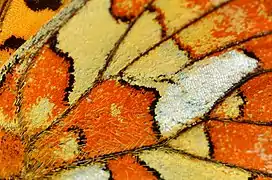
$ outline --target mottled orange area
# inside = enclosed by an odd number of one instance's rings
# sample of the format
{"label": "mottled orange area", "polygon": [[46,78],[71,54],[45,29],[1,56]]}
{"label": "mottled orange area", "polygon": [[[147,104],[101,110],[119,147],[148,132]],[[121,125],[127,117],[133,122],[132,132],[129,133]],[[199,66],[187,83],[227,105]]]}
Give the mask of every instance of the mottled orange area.
{"label": "mottled orange area", "polygon": [[136,158],[130,155],[125,155],[127,156],[119,157],[118,159],[114,160],[110,160],[108,163],[108,167],[112,174],[112,178],[116,180],[132,179],[143,180],[155,180],[158,178],[154,176],[152,172],[148,171],[149,170],[145,167],[139,164],[139,163]]}
{"label": "mottled orange area", "polygon": [[[3,84],[0,89],[0,100],[1,98],[0,105],[0,113],[4,113],[0,115],[0,116],[4,116],[6,117],[1,117],[1,120],[6,120],[4,121],[10,122],[14,120],[15,116],[15,112],[16,108],[15,103],[17,91],[16,84],[19,77],[15,70],[11,72],[13,73],[8,73],[5,78],[5,80],[3,83]],[[0,124],[1,126],[1,121]]]}
{"label": "mottled orange area", "polygon": [[136,17],[141,13],[144,8],[151,0],[112,0],[111,9],[111,11],[114,17],[118,18],[125,21],[134,19]]}
{"label": "mottled orange area", "polygon": [[272,180],[272,178],[266,177],[260,177],[262,176],[258,177],[254,180]]}
{"label": "mottled orange area", "polygon": [[234,0],[229,3],[223,7],[210,14],[196,23],[182,31],[177,37],[177,40],[180,45],[191,53],[194,58],[201,58],[206,54],[211,52],[219,48],[222,48],[227,45],[234,44],[237,42],[255,35],[259,33],[268,31],[272,29],[272,21],[269,9],[271,9],[272,5],[271,3],[266,3],[265,1],[253,0]]}
{"label": "mottled orange area", "polygon": [[205,10],[211,6],[212,5],[210,0],[187,0],[187,4],[188,2],[187,6],[190,8],[194,8],[195,6],[199,6],[201,10]]}
{"label": "mottled orange area", "polygon": [[12,134],[1,130],[0,133],[0,178],[6,178],[10,179],[12,175],[13,176],[18,176],[20,173],[23,167],[24,153],[24,147],[19,137],[16,136]]}
{"label": "mottled orange area", "polygon": [[20,38],[26,39],[30,38],[30,36],[34,35],[40,28],[40,27],[53,17],[62,7],[68,4],[69,0],[64,0],[63,2],[62,0],[63,4],[57,11],[54,11],[47,9],[40,11],[34,11],[27,7],[27,6],[24,1],[25,0],[12,0],[8,9],[5,15],[5,17],[1,27],[0,40],[0,44],[1,44],[8,38],[13,35],[17,37],[22,37]]}
{"label": "mottled orange area", "polygon": [[[64,110],[66,108],[67,102],[64,102],[64,98],[66,93],[65,90],[68,86],[69,82],[69,71],[68,71],[70,64],[66,58],[60,57],[55,53],[47,46],[44,46],[34,60],[35,63],[27,73],[24,85],[22,89],[22,102],[21,104],[22,122],[26,131],[25,135],[32,135],[43,129],[47,127],[56,116],[61,114]],[[31,114],[28,114],[42,101],[52,103],[52,111],[48,112],[48,119],[40,119],[45,121],[40,123],[40,125],[32,121],[36,120],[30,118]],[[45,111],[49,109],[44,105],[45,107],[40,110]],[[35,112],[39,117],[39,112]],[[38,107],[36,111],[39,111]]]}
{"label": "mottled orange area", "polygon": [[0,50],[0,67],[2,67],[7,60],[8,60],[11,55],[15,50],[9,48],[5,48],[7,49]]}
{"label": "mottled orange area", "polygon": [[265,69],[269,69],[272,68],[272,60],[271,62],[272,54],[272,35],[268,35],[261,38],[258,38],[250,41],[244,44],[243,46],[247,51],[252,52],[260,59],[261,63],[261,67]]}
{"label": "mottled orange area", "polygon": [[243,115],[241,119],[256,121],[271,122],[272,120],[272,73],[267,73],[262,75],[261,75],[252,79],[243,85],[240,89],[243,94],[245,98],[246,103],[243,107]]}
{"label": "mottled orange area", "polygon": [[266,126],[259,126],[252,124],[232,123],[213,121],[209,121],[206,125],[208,129],[210,137],[213,147],[213,158],[222,162],[233,164],[247,168],[257,169],[262,171],[271,172],[272,168],[272,143],[271,139],[272,135],[272,127]]}
{"label": "mottled orange area", "polygon": [[[153,130],[153,117],[150,113],[149,108],[156,99],[154,92],[140,88],[136,89],[130,85],[121,83],[114,80],[109,80],[103,82],[95,87],[67,116],[60,120],[61,122],[54,126],[51,130],[44,133],[33,146],[31,154],[31,163],[42,163],[43,166],[53,168],[58,166],[65,162],[71,162],[78,156],[76,150],[71,153],[64,153],[66,148],[63,144],[63,139],[76,138],[79,147],[74,149],[80,149],[82,156],[79,158],[91,158],[102,155],[137,148],[142,146],[151,145],[157,142],[157,135]],[[74,144],[70,143],[67,147],[76,147]],[[30,168],[35,171],[35,167]]]}

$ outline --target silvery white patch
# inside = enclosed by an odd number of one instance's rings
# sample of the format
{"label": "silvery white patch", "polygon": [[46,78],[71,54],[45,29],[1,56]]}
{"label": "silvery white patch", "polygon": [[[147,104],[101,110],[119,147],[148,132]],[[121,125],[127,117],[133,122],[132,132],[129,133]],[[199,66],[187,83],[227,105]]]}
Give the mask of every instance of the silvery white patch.
{"label": "silvery white patch", "polygon": [[92,166],[80,167],[79,167],[75,169],[69,170],[61,174],[61,175],[60,179],[67,180],[108,180],[110,176],[110,175],[108,171],[104,171],[100,166],[96,165],[90,165]]}
{"label": "silvery white patch", "polygon": [[227,52],[219,56],[208,58],[198,62],[178,74],[179,83],[169,86],[164,96],[160,98],[155,110],[156,115],[155,118],[159,123],[160,129],[162,133],[171,131],[174,126],[178,124],[183,124],[187,123],[194,118],[200,117],[210,110],[216,101],[226,93],[233,85],[237,83],[256,68],[258,67],[257,60],[251,58],[240,52],[233,50],[234,51]]}

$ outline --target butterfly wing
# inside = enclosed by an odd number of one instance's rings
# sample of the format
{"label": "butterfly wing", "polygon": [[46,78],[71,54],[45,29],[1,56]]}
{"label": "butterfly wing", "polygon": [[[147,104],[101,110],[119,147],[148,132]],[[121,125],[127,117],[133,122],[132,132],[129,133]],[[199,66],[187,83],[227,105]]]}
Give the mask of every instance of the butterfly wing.
{"label": "butterfly wing", "polygon": [[[10,90],[14,81],[19,84],[14,88],[20,93],[12,98],[8,96],[12,103],[16,100],[17,110],[15,116],[18,117],[19,132],[23,135],[17,146],[23,142],[25,156],[22,177],[32,178],[47,177],[63,178],[83,176],[90,176],[95,179],[107,179],[111,176],[117,179],[128,177],[152,179],[175,179],[182,177],[193,179],[202,177],[228,179],[248,179],[256,172],[264,176],[269,175],[270,161],[269,150],[270,126],[264,123],[269,122],[269,107],[265,101],[270,87],[262,85],[269,80],[269,55],[265,56],[259,51],[268,49],[254,42],[260,37],[269,34],[271,29],[269,13],[270,5],[265,2],[241,0],[227,1],[196,1],[186,0],[128,1],[90,0],[65,24],[60,28],[47,29],[49,35],[42,42],[57,31],[43,46],[32,61],[20,60],[25,65],[18,81],[14,72],[5,82]],[[249,159],[254,159],[254,164],[240,159],[245,156]],[[264,107],[262,113],[255,112],[256,107]],[[239,137],[243,137],[245,145],[241,148]],[[10,137],[4,129],[3,137]],[[19,163],[17,170],[15,174],[21,171]],[[76,3],[67,8],[73,9]],[[228,163],[227,167],[219,163]],[[241,130],[246,128],[249,132]],[[200,149],[199,142],[203,145]]]}

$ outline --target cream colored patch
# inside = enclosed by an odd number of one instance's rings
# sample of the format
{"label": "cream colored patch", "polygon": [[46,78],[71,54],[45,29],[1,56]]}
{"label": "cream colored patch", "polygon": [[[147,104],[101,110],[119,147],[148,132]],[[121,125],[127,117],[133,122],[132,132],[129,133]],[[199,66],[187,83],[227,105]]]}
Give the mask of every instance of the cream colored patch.
{"label": "cream colored patch", "polygon": [[71,160],[72,159],[81,152],[79,150],[79,144],[78,146],[77,139],[71,135],[66,137],[65,137],[61,139],[60,140],[59,150],[54,151],[54,154],[59,157],[65,161]]}
{"label": "cream colored patch", "polygon": [[114,117],[116,117],[121,114],[121,108],[119,107],[114,103],[110,105],[112,106],[110,107],[111,111],[111,115]]}
{"label": "cream colored patch", "polygon": [[155,7],[160,9],[164,14],[165,19],[164,22],[166,24],[167,30],[167,35],[169,35],[183,26],[187,24],[194,19],[198,17],[206,11],[202,10],[200,6],[196,5],[193,7],[188,7],[188,0],[170,0],[172,1],[166,0],[158,0],[154,2]]}
{"label": "cream colored patch", "polygon": [[55,105],[48,100],[50,99],[44,98],[37,100],[37,103],[31,107],[29,111],[26,116],[27,120],[27,122],[29,122],[30,127],[34,128],[45,127],[46,127],[50,124],[47,121],[52,114],[52,111]]}
{"label": "cream colored patch", "polygon": [[220,164],[209,162],[191,158],[185,155],[164,150],[160,149],[160,150],[145,151],[140,155],[140,159],[146,162],[148,166],[157,170],[161,175],[162,179],[173,180],[183,179],[190,180],[233,180],[247,180],[252,175],[245,171],[239,170],[241,169],[230,168]]}
{"label": "cream colored patch", "polygon": [[114,45],[120,37],[125,31],[128,26],[128,24],[120,22],[116,22],[111,15],[109,11],[110,5],[110,0],[91,0],[81,9],[79,13],[74,16],[59,32],[58,39],[59,44],[56,46],[66,52],[68,52],[70,56],[72,56],[74,60],[75,75],[75,81],[73,90],[70,94],[69,98],[69,102],[72,103],[79,98],[81,94],[89,88],[93,83],[99,72],[105,63],[106,56],[114,46]]}
{"label": "cream colored patch", "polygon": [[244,102],[242,98],[238,93],[238,91],[235,91],[232,95],[228,97],[212,112],[212,116],[214,117],[231,118],[237,118],[240,114],[240,106],[243,105]]}
{"label": "cream colored patch", "polygon": [[107,77],[111,75],[115,75],[123,68],[127,65],[135,58],[145,51],[151,46],[156,43],[161,39],[161,27],[158,23],[156,19],[155,19],[157,15],[156,13],[145,12],[137,21],[129,32],[124,40],[120,45],[118,50],[113,58],[109,68],[107,70],[105,74],[106,78]]}
{"label": "cream colored patch", "polygon": [[175,149],[182,150],[191,154],[192,154],[203,157],[209,157],[209,143],[205,134],[204,130],[204,126],[201,124],[200,124],[188,130],[184,133],[183,133],[177,138],[169,142],[170,147],[174,148]]}
{"label": "cream colored patch", "polygon": [[7,117],[9,116],[4,113],[2,108],[0,108],[0,127],[2,127],[6,129],[7,130],[9,130],[14,132],[18,132],[19,130],[19,123],[14,119],[12,120]]}
{"label": "cream colored patch", "polygon": [[149,78],[158,79],[158,77],[163,75],[165,79],[166,78],[169,78],[177,72],[181,67],[185,65],[189,60],[188,56],[186,52],[180,50],[178,46],[174,43],[175,42],[171,39],[163,43],[158,47],[151,51],[146,55],[142,57],[126,70],[124,74],[127,76],[132,77],[138,79],[145,79]]}
{"label": "cream colored patch", "polygon": [[83,167],[79,167],[72,169],[68,170],[64,170],[52,177],[52,179],[57,180],[107,180],[110,178],[110,174],[109,172],[102,169],[103,167],[103,166],[96,164],[92,165],[90,165]]}

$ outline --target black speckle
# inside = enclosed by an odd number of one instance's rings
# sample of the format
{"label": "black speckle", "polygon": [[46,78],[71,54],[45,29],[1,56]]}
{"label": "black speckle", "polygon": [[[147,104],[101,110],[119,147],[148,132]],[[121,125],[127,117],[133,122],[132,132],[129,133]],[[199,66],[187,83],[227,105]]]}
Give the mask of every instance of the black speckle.
{"label": "black speckle", "polygon": [[34,11],[38,11],[43,10],[47,8],[55,11],[56,10],[62,5],[61,0],[24,0],[26,4],[30,9]]}

